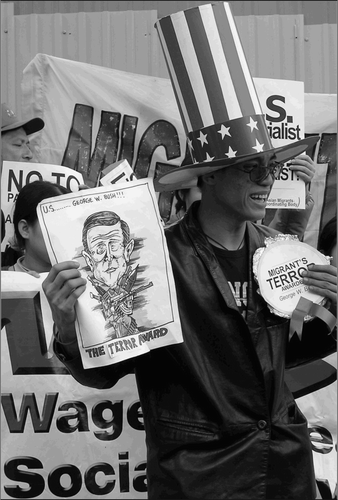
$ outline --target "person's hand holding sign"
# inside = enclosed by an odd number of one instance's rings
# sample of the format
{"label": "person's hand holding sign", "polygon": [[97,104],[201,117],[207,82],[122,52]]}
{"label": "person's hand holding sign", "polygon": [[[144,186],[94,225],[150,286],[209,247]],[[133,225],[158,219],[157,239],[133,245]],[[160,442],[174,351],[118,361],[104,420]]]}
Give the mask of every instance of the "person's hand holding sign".
{"label": "person's hand holding sign", "polygon": [[77,300],[82,294],[86,287],[86,280],[82,278],[78,268],[80,263],[73,261],[64,261],[53,266],[47,277],[44,281],[42,286],[50,306],[52,313],[54,323],[59,334],[59,342],[68,346],[69,351],[77,351],[75,324],[75,305]]}
{"label": "person's hand holding sign", "polygon": [[313,160],[307,155],[303,154],[296,157],[288,162],[287,164],[290,170],[295,172],[299,178],[305,182],[307,191],[309,190],[309,186],[314,176],[315,172],[315,164]]}

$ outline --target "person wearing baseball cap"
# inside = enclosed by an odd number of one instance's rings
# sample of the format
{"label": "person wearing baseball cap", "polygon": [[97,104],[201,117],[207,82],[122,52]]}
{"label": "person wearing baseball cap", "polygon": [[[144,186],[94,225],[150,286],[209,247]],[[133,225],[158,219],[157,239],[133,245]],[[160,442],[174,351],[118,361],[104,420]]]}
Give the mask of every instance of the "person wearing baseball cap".
{"label": "person wearing baseball cap", "polygon": [[[111,388],[127,373],[135,372],[143,415],[147,449],[147,487],[149,499],[177,499],[270,500],[274,499],[315,500],[316,490],[312,452],[306,419],[297,406],[284,378],[286,362],[304,361],[336,350],[335,340],[325,332],[318,317],[304,325],[302,338],[294,334],[289,342],[290,320],[272,313],[258,289],[253,272],[253,257],[257,249],[264,247],[266,238],[277,236],[277,231],[254,222],[264,218],[268,195],[282,164],[317,143],[318,136],[273,149],[228,2],[215,2],[172,14],[156,23],[192,157],[192,163],[166,173],[158,181],[163,190],[179,189],[196,180],[201,190],[201,200],[193,203],[184,218],[164,231],[174,277],[184,343],[153,350],[120,363],[88,370],[83,368],[75,328],[75,305],[86,285],[74,261],[55,264],[42,285],[52,310],[57,332],[54,343],[55,354],[79,383],[98,389]],[[337,289],[336,268],[330,265],[313,265],[301,273],[305,283],[321,296],[336,302]]]}
{"label": "person wearing baseball cap", "polygon": [[26,120],[19,120],[14,111],[5,103],[1,103],[1,162],[6,161],[28,162],[33,160],[33,154],[30,145],[29,136],[43,129],[45,123],[41,118],[37,117]]}
{"label": "person wearing baseball cap", "polygon": [[[41,118],[37,117],[24,120],[19,120],[14,111],[9,107],[7,103],[1,103],[1,170],[3,161],[30,162],[33,160],[33,153],[30,145],[29,136],[43,129],[45,123]],[[13,249],[8,245],[5,250],[1,254],[1,266],[4,267],[9,265],[13,265],[21,254]],[[4,215],[1,209],[1,222],[2,240],[5,233],[5,224]]]}

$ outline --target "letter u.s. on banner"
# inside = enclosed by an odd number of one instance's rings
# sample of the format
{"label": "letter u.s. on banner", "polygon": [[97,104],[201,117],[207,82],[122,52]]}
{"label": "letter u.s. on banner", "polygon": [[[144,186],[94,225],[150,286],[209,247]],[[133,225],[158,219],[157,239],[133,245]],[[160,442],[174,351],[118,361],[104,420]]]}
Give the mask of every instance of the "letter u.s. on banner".
{"label": "letter u.s. on banner", "polygon": [[[21,296],[3,301],[3,316],[6,327],[2,329],[2,445],[1,498],[146,498],[146,456],[142,416],[134,376],[129,374],[112,389],[105,391],[82,387],[68,374],[55,356],[50,357],[46,343],[46,335],[39,321],[41,305],[39,294],[32,283],[32,289]],[[90,187],[96,186],[101,170],[118,160],[127,159],[139,179],[158,176],[183,161],[186,150],[186,140],[169,80],[127,73],[39,54],[25,69],[23,83],[23,116],[37,115],[45,120],[46,126],[32,141],[36,147],[40,162],[65,165],[79,172]],[[316,246],[318,231],[335,213],[336,195],[336,96],[305,94],[305,133],[322,135],[312,155],[318,166],[311,190],[317,204],[308,225],[307,242]],[[286,111],[285,83],[273,79],[268,97],[261,102],[273,140],[296,139],[297,127],[302,116]],[[158,201],[162,219],[167,222],[173,217],[173,193],[159,193]],[[267,92],[264,79],[255,79],[259,97]],[[335,451],[321,455],[325,471],[325,460],[330,460]],[[333,490],[336,478],[327,477]],[[300,82],[288,82],[299,90]]]}

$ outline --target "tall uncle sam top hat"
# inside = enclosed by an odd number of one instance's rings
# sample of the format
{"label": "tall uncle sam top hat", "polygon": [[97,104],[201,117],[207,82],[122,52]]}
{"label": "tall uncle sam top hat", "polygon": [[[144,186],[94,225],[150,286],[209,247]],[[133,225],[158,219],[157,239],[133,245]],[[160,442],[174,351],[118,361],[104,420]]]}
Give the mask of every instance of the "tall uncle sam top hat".
{"label": "tall uncle sam top hat", "polygon": [[170,190],[180,185],[185,185],[198,176],[232,165],[264,155],[272,157],[278,162],[284,162],[303,152],[318,141],[319,136],[314,136],[277,148],[273,147],[237,30],[228,2],[218,2],[203,5],[173,14],[157,21],[155,25],[158,32],[187,139],[190,152],[194,163],[183,167],[176,168],[157,179],[157,190]]}

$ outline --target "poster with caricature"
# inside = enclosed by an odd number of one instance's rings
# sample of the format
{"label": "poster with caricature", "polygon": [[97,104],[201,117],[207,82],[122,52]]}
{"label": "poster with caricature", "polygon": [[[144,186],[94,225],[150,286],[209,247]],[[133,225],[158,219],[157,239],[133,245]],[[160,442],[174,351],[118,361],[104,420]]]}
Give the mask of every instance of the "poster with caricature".
{"label": "poster with caricature", "polygon": [[79,299],[76,308],[76,324],[77,336],[84,367],[89,368],[111,364],[145,353],[152,349],[183,341],[177,306],[176,293],[164,233],[154,189],[150,178],[128,183],[99,187],[44,200],[37,206],[38,217],[52,264],[68,260],[78,260],[81,274],[87,281],[86,289]]}

